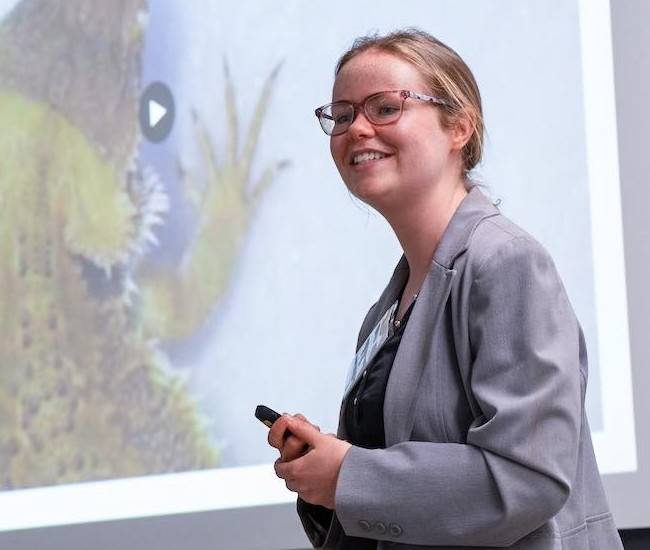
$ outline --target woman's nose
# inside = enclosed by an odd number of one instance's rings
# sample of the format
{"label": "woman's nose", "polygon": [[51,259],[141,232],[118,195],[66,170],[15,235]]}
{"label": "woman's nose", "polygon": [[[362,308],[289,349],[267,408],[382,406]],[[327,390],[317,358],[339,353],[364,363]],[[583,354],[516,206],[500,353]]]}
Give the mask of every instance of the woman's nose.
{"label": "woman's nose", "polygon": [[348,129],[348,132],[353,136],[363,136],[374,133],[374,126],[368,119],[362,106],[357,106],[355,112],[355,116],[353,120]]}

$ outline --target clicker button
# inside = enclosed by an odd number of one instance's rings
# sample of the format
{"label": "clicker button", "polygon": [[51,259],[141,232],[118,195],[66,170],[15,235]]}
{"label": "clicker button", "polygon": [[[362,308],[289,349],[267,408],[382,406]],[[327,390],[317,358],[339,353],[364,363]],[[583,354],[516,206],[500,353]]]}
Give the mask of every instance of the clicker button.
{"label": "clicker button", "polygon": [[361,529],[365,532],[370,532],[371,530],[371,526],[369,522],[365,520],[360,520],[358,523]]}
{"label": "clicker button", "polygon": [[389,526],[389,531],[392,536],[399,537],[402,533],[403,531],[400,525],[393,523],[392,522]]}

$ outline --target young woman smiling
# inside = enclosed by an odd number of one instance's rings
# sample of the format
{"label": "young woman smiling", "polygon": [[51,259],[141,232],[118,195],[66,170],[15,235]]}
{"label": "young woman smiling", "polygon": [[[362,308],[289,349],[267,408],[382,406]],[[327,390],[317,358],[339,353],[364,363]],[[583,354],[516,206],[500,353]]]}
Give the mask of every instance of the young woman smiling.
{"label": "young woman smiling", "polygon": [[275,471],[298,496],[298,512],[314,547],[344,549],[444,549],[508,547],[520,550],[623,550],[607,504],[595,460],[584,405],[588,364],[583,335],[551,258],[533,238],[502,215],[471,180],[471,171],[482,158],[483,126],[480,93],[470,70],[454,50],[420,30],[408,29],[382,36],[360,37],[338,62],[331,102],[315,110],[322,128],[330,137],[330,153],[345,184],[354,195],[381,213],[392,227],[404,252],[387,286],[363,321],[342,404],[337,436],[324,434],[301,415],[283,415],[269,431],[269,443],[280,451]]}

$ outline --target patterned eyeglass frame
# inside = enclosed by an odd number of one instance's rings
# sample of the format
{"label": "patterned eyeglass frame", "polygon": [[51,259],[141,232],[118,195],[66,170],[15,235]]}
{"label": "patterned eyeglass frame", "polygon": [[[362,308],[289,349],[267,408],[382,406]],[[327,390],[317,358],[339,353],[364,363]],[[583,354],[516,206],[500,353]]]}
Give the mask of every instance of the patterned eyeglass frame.
{"label": "patterned eyeglass frame", "polygon": [[[425,101],[436,105],[449,106],[448,102],[437,97],[432,96],[408,90],[388,90],[371,94],[358,103],[354,103],[347,101],[339,101],[326,104],[316,109],[315,114],[319,121],[321,127],[325,134],[331,136],[340,135],[346,132],[356,119],[359,108],[363,108],[364,114],[369,122],[374,125],[384,125],[394,123],[401,117],[405,100],[409,98]],[[366,108],[367,102],[377,96],[392,93],[399,93],[401,97],[400,111],[396,118],[383,122],[375,122],[368,115]],[[332,124],[332,132],[327,132],[326,127],[328,121],[334,122],[332,117],[326,114],[325,110],[335,105],[343,105],[347,107],[351,107],[353,115],[349,123],[343,127],[344,129],[334,132],[336,124]]]}

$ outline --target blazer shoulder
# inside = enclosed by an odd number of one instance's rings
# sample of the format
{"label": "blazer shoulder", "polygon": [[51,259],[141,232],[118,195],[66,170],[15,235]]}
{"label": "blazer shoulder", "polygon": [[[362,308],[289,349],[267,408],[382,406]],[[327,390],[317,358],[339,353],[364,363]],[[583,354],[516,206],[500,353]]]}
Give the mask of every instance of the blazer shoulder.
{"label": "blazer shoulder", "polygon": [[533,236],[504,215],[500,213],[481,220],[475,228],[468,242],[467,251],[468,261],[481,264],[496,254],[515,257],[526,256],[536,256],[550,260],[550,255],[544,246]]}

